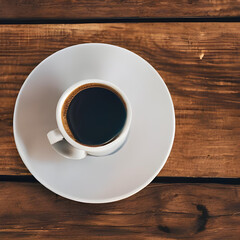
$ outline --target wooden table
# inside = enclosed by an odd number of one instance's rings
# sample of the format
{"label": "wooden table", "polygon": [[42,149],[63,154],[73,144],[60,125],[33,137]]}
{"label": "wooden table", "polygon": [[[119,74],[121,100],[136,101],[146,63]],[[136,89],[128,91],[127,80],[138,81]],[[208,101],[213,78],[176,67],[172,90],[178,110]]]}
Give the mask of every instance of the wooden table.
{"label": "wooden table", "polygon": [[[145,1],[141,0],[131,1],[95,0],[91,1],[55,0],[18,1],[0,0],[0,221],[0,239],[151,239],[240,239],[240,71],[240,1],[220,1],[201,0]],[[24,81],[33,68],[49,55],[64,47],[87,42],[101,42],[113,44],[126,48],[140,55],[152,64],[162,76],[172,95],[176,116],[176,133],[174,145],[170,156],[164,168],[150,185],[132,197],[118,202],[98,205],[79,203],[62,198],[51,192],[38,183],[30,174],[18,155],[13,138],[13,110],[17,95]]]}

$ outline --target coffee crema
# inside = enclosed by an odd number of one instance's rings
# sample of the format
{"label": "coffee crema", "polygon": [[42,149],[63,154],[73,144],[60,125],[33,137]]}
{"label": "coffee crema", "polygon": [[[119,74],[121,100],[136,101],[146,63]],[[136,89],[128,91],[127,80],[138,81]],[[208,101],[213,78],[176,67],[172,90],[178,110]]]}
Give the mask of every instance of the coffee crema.
{"label": "coffee crema", "polygon": [[62,109],[62,120],[64,128],[67,133],[72,139],[81,144],[89,146],[100,146],[108,143],[115,139],[121,132],[125,123],[127,115],[126,104],[120,95],[112,88],[103,84],[95,83],[90,83],[79,87],[72,91],[65,100]]}

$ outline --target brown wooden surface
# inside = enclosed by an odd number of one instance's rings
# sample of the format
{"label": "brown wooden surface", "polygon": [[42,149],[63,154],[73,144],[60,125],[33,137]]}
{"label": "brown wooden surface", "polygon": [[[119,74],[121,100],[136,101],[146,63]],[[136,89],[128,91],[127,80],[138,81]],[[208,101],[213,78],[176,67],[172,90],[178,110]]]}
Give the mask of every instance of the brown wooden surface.
{"label": "brown wooden surface", "polygon": [[168,18],[191,17],[236,17],[240,16],[240,0],[214,0],[216,1],[208,0],[174,0],[170,1],[164,0],[159,1],[155,0],[137,0],[133,1],[129,0],[124,1],[120,0],[108,0],[104,1],[100,0],[83,0],[79,1],[73,0],[37,0],[33,1],[25,0],[0,0],[0,19],[67,19],[91,19],[102,18],[106,19],[117,18]]}
{"label": "brown wooden surface", "polygon": [[[33,0],[0,0],[0,23],[16,23],[16,25],[8,25],[0,24],[0,239],[117,239],[187,239],[202,240],[215,239],[238,240],[240,235],[240,185],[233,185],[240,181],[225,178],[240,178],[240,23],[178,23],[183,17],[187,21],[202,18],[202,22],[214,17],[216,21],[229,21],[228,17],[240,17],[240,0],[159,0],[123,0],[92,0]],[[102,42],[122,46],[140,55],[152,64],[164,79],[172,95],[176,117],[176,133],[174,145],[170,156],[159,176],[167,176],[171,178],[158,178],[146,188],[129,198],[118,202],[98,205],[79,203],[65,199],[49,191],[34,180],[20,159],[14,143],[12,125],[13,110],[17,95],[25,79],[36,65],[49,55],[64,47],[86,42]],[[58,23],[63,22],[97,22],[100,18],[102,22],[126,21],[126,23],[93,24],[73,24],[19,25],[20,22]],[[129,21],[162,21],[161,18],[171,18],[172,23],[129,23]],[[172,178],[177,177],[217,177],[222,179],[208,179],[191,178],[192,183],[186,183],[191,180],[187,178]],[[232,184],[214,184],[210,182],[227,183]],[[172,183],[158,183],[167,181]]]}
{"label": "brown wooden surface", "polygon": [[215,184],[152,184],[137,194],[127,199],[114,203],[95,205],[83,204],[68,200],[58,196],[49,191],[37,183],[25,183],[3,182],[0,185],[0,239],[100,239],[198,239],[202,240],[215,239],[239,239],[240,233],[239,222],[240,224],[240,204],[239,200],[240,190],[240,186]]}
{"label": "brown wooden surface", "polygon": [[0,175],[29,175],[18,154],[13,139],[12,124],[13,110],[16,98],[22,84],[33,68],[47,56],[60,49],[75,44],[89,42],[103,42],[118,45],[129,49],[143,57],[155,67],[164,79],[172,95],[176,116],[176,132],[174,145],[170,157],[159,176],[209,177],[240,177],[240,123],[239,95],[240,91],[240,23],[113,23],[111,24],[36,25],[2,25],[0,29],[0,145]]}

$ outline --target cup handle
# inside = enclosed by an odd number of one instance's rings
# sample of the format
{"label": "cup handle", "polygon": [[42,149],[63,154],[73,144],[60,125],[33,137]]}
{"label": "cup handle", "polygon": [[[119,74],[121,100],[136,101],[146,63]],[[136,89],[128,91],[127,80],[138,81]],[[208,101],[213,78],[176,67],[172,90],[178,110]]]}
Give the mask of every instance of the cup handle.
{"label": "cup handle", "polygon": [[48,132],[47,136],[50,143],[52,145],[64,139],[63,138],[63,137],[59,130],[60,129],[57,129],[53,130],[49,132]]}
{"label": "cup handle", "polygon": [[60,129],[56,129],[49,132],[48,132],[47,136],[50,143],[56,152],[63,156],[63,157],[71,159],[82,159],[86,157],[87,153],[83,150],[78,149],[69,144],[64,138],[59,130]]}

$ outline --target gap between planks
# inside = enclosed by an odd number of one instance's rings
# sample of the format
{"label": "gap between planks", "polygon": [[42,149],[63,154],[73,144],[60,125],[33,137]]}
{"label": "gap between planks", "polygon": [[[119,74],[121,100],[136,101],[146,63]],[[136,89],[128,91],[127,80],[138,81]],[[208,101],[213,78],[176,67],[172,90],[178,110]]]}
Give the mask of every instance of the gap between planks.
{"label": "gap between planks", "polygon": [[111,19],[106,18],[86,19],[45,19],[37,18],[33,19],[23,18],[16,18],[10,19],[0,18],[0,24],[78,24],[85,23],[83,24],[90,23],[130,23],[157,22],[240,22],[240,17],[219,17],[221,18],[215,17],[199,18],[195,17],[183,18],[138,18],[132,17],[134,18],[109,18]]}
{"label": "gap between planks", "polygon": [[[229,184],[240,185],[240,178],[203,178],[195,177],[197,178],[191,177],[157,177],[150,183],[167,183],[165,184],[174,183],[206,183],[213,184],[211,183],[222,184]],[[39,182],[31,175],[27,176],[15,175],[0,175],[0,182],[32,182],[30,183]]]}

